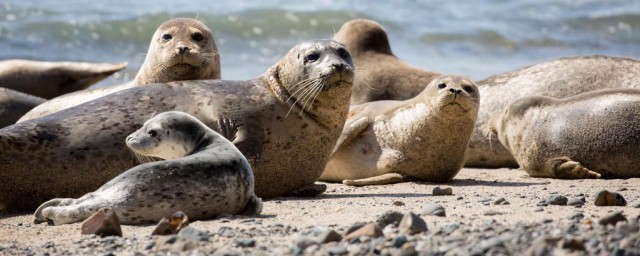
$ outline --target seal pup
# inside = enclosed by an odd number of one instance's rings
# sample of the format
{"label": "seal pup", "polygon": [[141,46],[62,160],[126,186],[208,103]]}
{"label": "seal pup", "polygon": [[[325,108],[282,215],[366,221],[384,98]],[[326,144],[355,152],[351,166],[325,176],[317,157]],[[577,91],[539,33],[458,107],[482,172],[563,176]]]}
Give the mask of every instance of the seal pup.
{"label": "seal pup", "polygon": [[352,55],[356,69],[356,73],[351,100],[351,105],[380,100],[404,100],[412,98],[422,92],[427,84],[440,74],[438,73],[414,67],[396,57],[392,52],[387,35],[383,27],[377,22],[366,19],[356,19],[345,23],[334,36],[334,40],[343,43]]}
{"label": "seal pup", "polygon": [[163,83],[184,80],[221,79],[220,60],[216,44],[209,28],[201,22],[193,19],[183,18],[177,18],[165,22],[159,26],[152,37],[146,57],[134,80],[126,84],[104,87],[81,91],[55,98],[37,107],[28,113],[17,122],[21,122],[46,115],[122,90],[136,86],[152,83]]}
{"label": "seal pup", "polygon": [[0,87],[7,88],[46,99],[50,99],[65,94],[84,89],[101,80],[126,67],[128,63],[98,63],[76,62],[49,62],[17,59],[0,61]]}
{"label": "seal pup", "polygon": [[640,88],[640,61],[628,58],[604,56],[594,56],[568,57],[546,62],[499,75],[493,76],[477,82],[482,98],[477,123],[470,142],[466,166],[490,168],[503,167],[517,167],[518,165],[513,157],[495,136],[490,138],[486,137],[483,132],[492,116],[499,113],[511,103],[520,98],[536,95],[563,98],[591,91],[610,88]]}
{"label": "seal pup", "polygon": [[567,179],[594,178],[625,178],[640,177],[640,167],[637,160],[640,155],[640,116],[640,89],[628,89],[609,89],[594,91],[562,99],[540,96],[525,97],[515,101],[491,119],[489,129],[512,154],[520,166],[532,177],[543,177]]}
{"label": "seal pup", "polygon": [[0,88],[0,128],[8,126],[13,124],[23,115],[36,106],[45,102],[46,99],[30,95],[9,89],[5,88]]}
{"label": "seal pup", "polygon": [[50,115],[16,124],[0,130],[0,180],[4,181],[0,189],[0,203],[7,211],[32,210],[47,199],[62,197],[78,197],[99,187],[114,177],[137,164],[137,160],[124,143],[125,137],[136,130],[153,113],[174,110],[189,113],[234,143],[248,160],[254,172],[256,195],[264,198],[288,194],[311,195],[323,192],[326,186],[312,184],[319,178],[340,134],[348,113],[351,88],[353,80],[353,65],[346,47],[332,40],[316,40],[303,42],[294,47],[261,77],[247,81],[200,80],[144,85],[117,92]]}
{"label": "seal pup", "polygon": [[246,159],[231,142],[187,113],[175,111],[160,113],[144,123],[143,127],[127,137],[126,145],[137,154],[161,158],[166,160],[139,165],[119,175],[98,189],[79,198],[53,199],[40,206],[35,213],[35,223],[50,222],[56,225],[73,223],[82,221],[104,207],[111,207],[123,224],[138,224],[158,221],[164,217],[170,217],[175,211],[182,211],[192,219],[208,219],[224,213],[230,214],[257,215],[262,211],[262,201],[254,193],[254,180],[250,166]]}
{"label": "seal pup", "polygon": [[342,134],[320,179],[321,181],[337,182],[341,181],[347,185],[376,185],[394,183],[414,179],[435,182],[444,182],[453,178],[462,167],[466,150],[476,120],[479,104],[479,94],[474,82],[466,78],[458,76],[438,76],[420,94],[411,99],[403,101],[378,101],[352,106]]}

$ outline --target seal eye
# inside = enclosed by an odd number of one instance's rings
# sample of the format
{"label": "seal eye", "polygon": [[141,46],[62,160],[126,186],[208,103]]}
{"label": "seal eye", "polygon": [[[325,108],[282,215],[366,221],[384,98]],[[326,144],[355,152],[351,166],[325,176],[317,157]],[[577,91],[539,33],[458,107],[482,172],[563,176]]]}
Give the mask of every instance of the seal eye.
{"label": "seal eye", "polygon": [[316,53],[312,53],[310,54],[305,57],[305,62],[310,62],[308,61],[312,62],[318,60],[320,56],[320,54]]}
{"label": "seal eye", "polygon": [[468,85],[467,85],[462,88],[468,93],[472,93],[473,91],[472,87]]}
{"label": "seal eye", "polygon": [[438,88],[441,89],[443,89],[447,87],[448,86],[444,83],[440,83],[439,85],[438,83]]}
{"label": "seal eye", "polygon": [[202,34],[200,33],[196,33],[192,35],[192,39],[197,42],[199,42],[203,40],[204,40],[204,38]]}
{"label": "seal eye", "polygon": [[345,58],[349,57],[349,54],[347,50],[343,48],[339,48],[338,51],[338,53],[341,58]]}
{"label": "seal eye", "polygon": [[162,37],[162,38],[164,41],[168,41],[172,39],[172,36],[168,34],[164,34]]}
{"label": "seal eye", "polygon": [[157,136],[157,132],[154,130],[150,130],[149,132],[148,130],[148,135],[151,137],[155,137]]}

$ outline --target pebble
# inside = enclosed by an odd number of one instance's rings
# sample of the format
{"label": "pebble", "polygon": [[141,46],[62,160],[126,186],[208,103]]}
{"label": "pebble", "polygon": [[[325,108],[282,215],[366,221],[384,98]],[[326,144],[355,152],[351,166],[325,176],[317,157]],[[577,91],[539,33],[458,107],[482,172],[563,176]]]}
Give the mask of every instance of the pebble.
{"label": "pebble", "polygon": [[621,221],[625,221],[627,220],[625,216],[623,215],[621,211],[620,211],[605,216],[599,219],[598,222],[601,225],[616,225],[617,222]]}
{"label": "pebble", "polygon": [[536,212],[541,212],[545,209],[542,207],[535,207],[533,211]]}
{"label": "pebble", "polygon": [[354,231],[344,236],[343,240],[349,241],[350,240],[364,236],[367,236],[373,238],[380,237],[384,236],[382,231],[379,227],[379,226],[373,223],[369,223]]}
{"label": "pebble", "polygon": [[579,221],[583,219],[585,217],[583,213],[576,213],[568,217],[568,219],[573,220]]}
{"label": "pebble", "polygon": [[623,196],[621,194],[613,192],[610,192],[606,190],[601,190],[603,191],[600,191],[596,194],[594,204],[597,206],[625,206],[627,203]]}
{"label": "pebble", "polygon": [[434,187],[432,191],[433,196],[440,196],[453,195],[453,191],[452,188],[448,187],[442,188],[438,187]]}
{"label": "pebble", "polygon": [[346,235],[353,232],[354,231],[361,228],[362,227],[368,223],[365,222],[356,222],[354,223],[348,227],[344,234]]}
{"label": "pebble", "polygon": [[155,246],[156,250],[161,251],[167,251],[178,252],[192,250],[198,248],[197,244],[193,240],[183,237],[179,237],[175,235],[170,235],[168,236],[158,236],[155,242]]}
{"label": "pebble", "polygon": [[120,225],[119,220],[115,212],[110,208],[102,208],[82,222],[81,229],[81,235],[89,235],[93,234],[104,237],[107,236],[122,236],[122,233]]}
{"label": "pebble", "polygon": [[321,244],[323,244],[331,242],[338,242],[342,240],[342,236],[335,231],[333,230],[326,230],[321,233],[316,237],[316,241]]}
{"label": "pebble", "polygon": [[392,245],[396,248],[401,248],[407,241],[406,237],[402,235],[395,237],[392,241]]}
{"label": "pebble", "polygon": [[237,246],[245,248],[250,247],[255,247],[256,243],[255,239],[251,238],[247,238],[245,239],[240,239],[236,240],[236,244]]}
{"label": "pebble", "polygon": [[506,199],[501,197],[502,198],[499,198],[492,203],[495,205],[506,205],[510,204]]}
{"label": "pebble", "polygon": [[444,208],[442,205],[430,203],[425,203],[422,207],[420,214],[421,215],[425,216],[426,215],[431,215],[435,216],[446,217],[446,213]]}
{"label": "pebble", "polygon": [[501,215],[502,213],[498,211],[493,210],[489,210],[482,213],[484,214],[482,215],[489,216]]}
{"label": "pebble", "polygon": [[407,234],[412,235],[418,233],[427,231],[427,226],[425,222],[422,218],[417,215],[413,213],[409,212],[404,215],[400,223],[399,227],[399,231],[404,234]]}
{"label": "pebble", "polygon": [[574,251],[578,250],[579,251],[584,251],[586,250],[584,245],[585,243],[586,242],[582,239],[572,238],[565,238],[560,241],[559,247],[565,249],[569,249]]}
{"label": "pebble", "polygon": [[405,204],[404,202],[400,201],[394,201],[392,204],[395,206],[404,206]]}
{"label": "pebble", "polygon": [[342,246],[335,246],[328,249],[328,254],[331,255],[341,256],[342,255],[348,255],[349,253],[349,252],[346,247]]}
{"label": "pebble", "polygon": [[181,229],[178,233],[178,237],[182,237],[190,239],[197,242],[200,241],[209,241],[209,237],[210,237],[209,233],[206,231],[202,231],[192,227],[186,227]]}
{"label": "pebble", "polygon": [[385,227],[388,225],[392,225],[396,227],[397,227],[403,217],[403,214],[397,211],[386,211],[377,217],[376,222],[376,224],[380,227]]}
{"label": "pebble", "polygon": [[549,205],[567,205],[568,201],[567,197],[560,195],[552,195],[546,200],[545,204],[546,203]]}
{"label": "pebble", "polygon": [[570,206],[583,206],[585,203],[584,198],[572,198],[568,200],[567,205]]}

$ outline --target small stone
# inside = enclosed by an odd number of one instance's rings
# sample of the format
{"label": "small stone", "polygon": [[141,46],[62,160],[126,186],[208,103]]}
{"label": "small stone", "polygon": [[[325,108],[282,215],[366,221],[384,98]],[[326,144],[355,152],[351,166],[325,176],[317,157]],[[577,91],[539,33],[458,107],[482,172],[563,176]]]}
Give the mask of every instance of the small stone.
{"label": "small stone", "polygon": [[193,240],[183,237],[179,237],[175,235],[170,235],[168,236],[157,236],[155,243],[155,247],[157,251],[165,251],[180,252],[185,251],[192,250],[197,248],[197,244]]}
{"label": "small stone", "polygon": [[398,201],[394,201],[392,204],[395,206],[404,206],[405,204],[404,202]]}
{"label": "small stone", "polygon": [[611,214],[610,214],[599,219],[598,222],[599,224],[604,226],[609,224],[614,225],[618,222],[621,221],[625,221],[627,220],[625,216],[621,213],[623,212],[616,212]]}
{"label": "small stone", "polygon": [[427,215],[431,215],[443,217],[446,217],[446,213],[444,208],[442,205],[430,203],[425,203],[422,207],[420,214],[424,216]]}
{"label": "small stone", "polygon": [[152,235],[169,235],[176,234],[175,230],[172,229],[170,224],[169,220],[163,217],[156,226],[156,228],[152,231]]}
{"label": "small stone", "polygon": [[584,214],[580,213],[576,213],[568,217],[568,219],[578,221],[582,220],[585,217]]}
{"label": "small stone", "polygon": [[541,212],[545,209],[542,207],[535,207],[533,211],[536,212]]}
{"label": "small stone", "polygon": [[427,231],[427,227],[425,222],[422,218],[418,216],[413,213],[409,212],[404,215],[400,223],[399,227],[399,231],[404,234],[407,234],[412,235],[418,233]]}
{"label": "small stone", "polygon": [[581,251],[585,251],[585,245],[584,247],[585,242],[583,239],[569,238],[564,238],[564,239],[560,241],[559,247],[564,249],[568,249],[574,251],[578,250]]}
{"label": "small stone", "polygon": [[397,237],[395,237],[392,241],[392,245],[396,248],[401,248],[407,241],[406,237],[402,235],[401,235]]}
{"label": "small stone", "polygon": [[179,231],[189,225],[189,221],[188,216],[181,211],[178,211],[172,215],[171,219],[162,218],[156,226],[151,235],[167,235],[178,234]]}
{"label": "small stone", "polygon": [[247,247],[255,247],[256,243],[255,239],[251,238],[247,238],[245,239],[240,239],[236,240],[236,245],[240,247],[246,248]]}
{"label": "small stone", "polygon": [[378,216],[376,220],[376,224],[380,227],[386,227],[386,226],[391,224],[397,227],[401,220],[402,220],[403,216],[400,212],[396,211],[387,211],[382,214]]}
{"label": "small stone", "polygon": [[110,208],[102,208],[99,210],[84,221],[81,226],[81,235],[89,235],[94,234],[102,237],[109,236],[122,236],[122,233],[120,225],[119,220],[115,212]]}
{"label": "small stone", "polygon": [[506,202],[506,199],[504,198],[499,198],[492,203],[495,205],[500,205],[504,202]]}
{"label": "small stone", "polygon": [[624,187],[621,188],[616,191],[627,191],[628,189]]}
{"label": "small stone", "polygon": [[210,236],[208,232],[199,230],[191,227],[186,227],[181,229],[178,233],[178,237],[182,237],[190,239],[197,242],[200,241],[209,241]]}
{"label": "small stone", "polygon": [[570,206],[581,206],[585,204],[585,202],[580,198],[572,198],[568,200],[567,205]]}
{"label": "small stone", "polygon": [[613,192],[610,192],[606,190],[602,190],[596,194],[594,204],[597,206],[625,206],[627,203],[623,196],[621,194]]}
{"label": "small stone", "polygon": [[348,255],[349,252],[346,247],[342,246],[336,246],[328,249],[328,254],[333,256],[333,255],[337,256]]}
{"label": "small stone", "polygon": [[503,213],[496,211],[492,210],[488,210],[488,211],[483,212],[483,215],[487,216],[491,216],[500,215]]}
{"label": "small stone", "polygon": [[637,204],[632,207],[636,208],[640,208],[640,203]]}
{"label": "small stone", "polygon": [[383,236],[383,233],[381,229],[377,225],[373,223],[369,223],[358,229],[346,235],[342,240],[349,241],[354,238],[357,238],[363,236],[367,236],[372,238],[381,237]]}
{"label": "small stone", "polygon": [[326,230],[321,233],[316,237],[316,241],[321,244],[323,244],[331,242],[338,242],[342,240],[342,236],[335,231],[333,230]]}
{"label": "small stone", "polygon": [[448,187],[445,188],[435,187],[432,191],[433,196],[440,196],[453,195],[453,191],[452,188]]}
{"label": "small stone", "polygon": [[567,197],[560,195],[552,195],[544,202],[550,205],[567,205],[568,200]]}
{"label": "small stone", "polygon": [[355,222],[346,230],[344,234],[347,235],[351,233],[356,230],[360,229],[362,227],[368,223],[364,222]]}

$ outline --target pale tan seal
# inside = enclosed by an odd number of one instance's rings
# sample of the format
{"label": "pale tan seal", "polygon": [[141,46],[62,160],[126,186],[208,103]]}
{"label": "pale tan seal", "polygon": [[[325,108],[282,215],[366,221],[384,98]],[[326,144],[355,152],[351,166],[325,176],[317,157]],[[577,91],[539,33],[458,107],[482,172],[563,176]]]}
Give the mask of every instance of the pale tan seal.
{"label": "pale tan seal", "polygon": [[320,180],[335,182],[341,181],[348,185],[375,185],[392,183],[414,179],[433,182],[444,182],[452,179],[463,166],[466,149],[475,124],[480,100],[478,91],[474,82],[466,78],[457,76],[440,76],[435,79],[416,97],[403,101],[378,101],[352,106],[342,134],[322,175]]}
{"label": "pale tan seal", "polygon": [[515,158],[517,162],[530,176],[568,179],[591,178],[625,178],[640,177],[640,117],[640,89],[605,89],[562,99],[539,96],[526,97],[515,101],[494,117],[490,123],[490,129]]}
{"label": "pale tan seal", "polygon": [[21,122],[46,115],[122,90],[135,86],[153,83],[162,83],[185,80],[220,79],[220,57],[213,36],[209,28],[201,22],[193,19],[183,18],[177,18],[165,22],[159,26],[152,37],[145,60],[133,81],[125,84],[81,91],[56,98],[35,108],[17,122]]}
{"label": "pale tan seal", "polygon": [[353,73],[353,66],[349,53],[343,45],[331,40],[317,40],[300,43],[292,49],[263,75],[255,79],[246,81],[200,80],[144,85],[117,92],[48,116],[23,122],[0,130],[0,180],[4,181],[0,189],[0,205],[9,210],[34,209],[45,200],[60,197],[77,197],[94,190],[137,163],[135,157],[124,145],[125,137],[134,131],[155,112],[175,110],[189,113],[233,142],[248,160],[254,172],[256,196],[271,197],[293,193],[322,193],[323,186],[312,185],[320,176],[344,125],[348,112]]}
{"label": "pale tan seal", "polygon": [[101,80],[126,67],[127,63],[98,63],[76,62],[50,62],[27,60],[15,59],[11,60],[0,61],[0,87],[7,88],[46,99],[50,99],[65,94],[84,89]]}
{"label": "pale tan seal", "polygon": [[364,19],[356,19],[345,23],[334,36],[334,40],[343,43],[348,49],[353,57],[356,73],[351,101],[351,105],[380,100],[406,100],[420,94],[430,81],[439,75],[438,73],[414,67],[399,59],[392,53],[387,34],[382,26],[375,21]]}
{"label": "pale tan seal", "polygon": [[22,116],[30,110],[40,104],[44,103],[46,99],[30,95],[9,89],[5,88],[0,88],[0,128],[8,126],[13,124]]}
{"label": "pale tan seal", "polygon": [[169,218],[174,212],[182,211],[193,220],[212,218],[222,214],[258,215],[262,209],[262,201],[254,194],[254,178],[249,164],[244,156],[231,142],[190,115],[182,112],[171,111],[162,113],[150,119],[138,130],[127,137],[126,142],[128,147],[138,154],[161,158],[166,160],[139,165],[119,175],[95,191],[78,198],[53,199],[40,206],[35,213],[35,223],[50,222],[56,225],[73,223],[82,221],[104,207],[110,207],[119,217],[120,222],[124,224],[137,224],[160,221],[163,217]]}
{"label": "pale tan seal", "polygon": [[465,165],[472,167],[517,167],[518,165],[507,149],[503,147],[495,136],[491,138],[486,137],[483,132],[491,116],[500,113],[507,106],[519,98],[537,95],[561,98],[572,96],[582,93],[607,88],[640,88],[640,61],[627,58],[603,56],[584,56],[576,57],[562,58],[494,76],[477,82],[482,98],[476,126],[470,142],[468,158]]}

